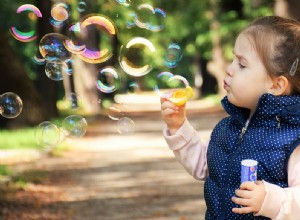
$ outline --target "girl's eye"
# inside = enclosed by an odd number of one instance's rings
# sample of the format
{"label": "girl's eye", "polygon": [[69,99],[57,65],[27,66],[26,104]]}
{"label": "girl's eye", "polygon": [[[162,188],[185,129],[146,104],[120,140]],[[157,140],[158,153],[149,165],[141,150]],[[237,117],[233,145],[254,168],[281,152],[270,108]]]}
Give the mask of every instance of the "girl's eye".
{"label": "girl's eye", "polygon": [[238,64],[240,69],[243,69],[247,67],[245,66],[240,63]]}

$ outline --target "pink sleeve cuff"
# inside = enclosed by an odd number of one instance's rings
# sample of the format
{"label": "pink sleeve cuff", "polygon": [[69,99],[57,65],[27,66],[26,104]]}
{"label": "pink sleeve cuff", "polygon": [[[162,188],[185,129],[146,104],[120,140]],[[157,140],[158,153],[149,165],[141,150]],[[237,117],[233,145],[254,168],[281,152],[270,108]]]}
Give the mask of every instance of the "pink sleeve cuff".
{"label": "pink sleeve cuff", "polygon": [[195,135],[197,135],[196,131],[194,129],[190,124],[187,119],[186,119],[182,125],[177,131],[174,135],[170,135],[170,133],[167,127],[166,126],[163,130],[163,134],[166,141],[171,151],[172,150],[177,150],[183,147],[192,140]]}
{"label": "pink sleeve cuff", "polygon": [[282,205],[285,195],[284,189],[276,185],[268,183],[269,182],[263,181],[265,186],[266,194],[265,198],[260,211],[254,215],[257,216],[263,216],[268,217],[272,219],[274,219],[277,215]]}

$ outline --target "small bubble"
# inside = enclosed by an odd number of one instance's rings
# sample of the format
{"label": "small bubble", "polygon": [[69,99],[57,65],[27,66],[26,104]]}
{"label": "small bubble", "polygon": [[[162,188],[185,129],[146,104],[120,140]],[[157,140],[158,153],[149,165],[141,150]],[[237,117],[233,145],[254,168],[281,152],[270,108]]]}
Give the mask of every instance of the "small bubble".
{"label": "small bubble", "polygon": [[123,117],[119,119],[117,123],[117,129],[120,134],[131,134],[135,132],[135,124],[133,120],[127,117]]}
{"label": "small bubble", "polygon": [[18,116],[21,112],[23,107],[23,104],[21,99],[17,94],[10,92],[9,92],[2,94],[0,97],[0,113],[3,117],[8,118],[14,118]]}
{"label": "small bubble", "polygon": [[87,128],[87,122],[85,118],[79,115],[70,115],[63,120],[62,124],[62,128],[65,137],[75,138],[79,138],[83,136],[86,132]]}
{"label": "small bubble", "polygon": [[60,130],[56,125],[49,121],[47,121],[40,123],[35,129],[35,138],[36,142],[39,146],[46,147],[56,146],[60,141]]}

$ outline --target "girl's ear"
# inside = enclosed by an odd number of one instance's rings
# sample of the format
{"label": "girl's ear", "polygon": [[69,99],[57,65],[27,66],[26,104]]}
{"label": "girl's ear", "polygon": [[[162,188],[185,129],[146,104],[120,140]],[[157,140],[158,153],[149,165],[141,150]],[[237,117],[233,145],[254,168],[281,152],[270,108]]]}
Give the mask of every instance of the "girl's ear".
{"label": "girl's ear", "polygon": [[282,95],[286,95],[290,94],[291,88],[290,89],[290,84],[288,80],[285,76],[279,76],[273,79],[273,84],[271,88],[271,93],[276,96]]}

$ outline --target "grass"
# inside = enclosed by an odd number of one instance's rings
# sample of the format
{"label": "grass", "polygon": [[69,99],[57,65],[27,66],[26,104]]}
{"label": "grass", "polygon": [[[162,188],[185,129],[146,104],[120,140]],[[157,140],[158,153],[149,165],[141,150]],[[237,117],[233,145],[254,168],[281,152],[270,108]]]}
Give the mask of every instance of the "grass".
{"label": "grass", "polygon": [[10,174],[9,170],[8,170],[7,166],[3,165],[0,165],[0,176],[6,176]]}
{"label": "grass", "polygon": [[[9,130],[0,130],[0,149],[4,150],[11,149],[11,150],[16,149],[21,150],[32,149],[41,150],[45,147],[39,145],[36,140],[35,133],[36,127],[32,127],[19,129]],[[61,117],[50,120],[56,126],[60,127],[64,118],[65,117]]]}
{"label": "grass", "polygon": [[26,129],[6,130],[0,130],[0,141],[1,139],[0,145],[0,149],[37,149],[41,147],[37,145],[37,144],[35,140],[34,133],[34,128],[26,128]]}

